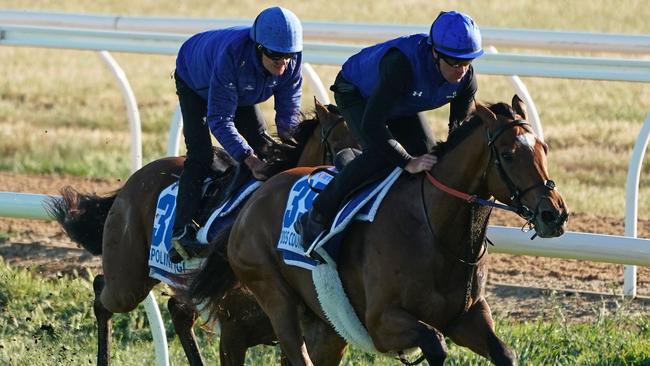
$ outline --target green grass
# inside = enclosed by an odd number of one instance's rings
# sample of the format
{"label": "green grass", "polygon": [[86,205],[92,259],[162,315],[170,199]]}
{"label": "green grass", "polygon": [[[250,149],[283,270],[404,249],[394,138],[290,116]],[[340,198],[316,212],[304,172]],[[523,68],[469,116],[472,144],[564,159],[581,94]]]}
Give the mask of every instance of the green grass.
{"label": "green grass", "polygon": [[[45,280],[25,270],[14,269],[0,260],[0,364],[38,366],[95,364],[96,331],[92,305],[92,283],[84,279],[64,276],[54,280]],[[567,323],[560,305],[550,296],[546,307],[556,309],[550,318],[521,323],[497,320],[496,327],[498,335],[517,352],[521,365],[650,365],[650,322],[645,314],[631,312],[624,304],[612,313],[603,313],[592,323]],[[112,362],[117,365],[134,365],[153,364],[155,360],[150,332],[144,311],[140,309],[127,314],[116,314],[113,318],[114,336],[112,350]],[[445,365],[488,365],[487,360],[477,356],[466,349],[456,346],[448,340],[450,355]],[[365,354],[355,350],[347,350],[343,365],[398,365],[397,361],[384,357]],[[262,365],[278,363],[279,351],[276,347],[258,346],[248,352],[246,364]],[[209,365],[218,361],[218,338],[198,328],[197,333],[204,358]],[[172,365],[186,364],[182,348],[173,333],[167,312],[163,311],[170,347],[170,358]],[[165,295],[157,292],[159,306],[164,309]]]}

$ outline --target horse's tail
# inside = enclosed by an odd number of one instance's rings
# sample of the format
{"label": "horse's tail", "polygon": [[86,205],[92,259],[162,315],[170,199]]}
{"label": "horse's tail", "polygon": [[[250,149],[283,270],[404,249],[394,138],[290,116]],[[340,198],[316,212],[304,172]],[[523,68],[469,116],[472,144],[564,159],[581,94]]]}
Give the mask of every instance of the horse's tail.
{"label": "horse's tail", "polygon": [[227,260],[227,246],[229,237],[232,229],[232,224],[222,230],[212,241],[210,245],[210,252],[199,270],[191,275],[191,281],[187,290],[187,295],[196,304],[199,311],[202,312],[207,311],[209,315],[209,320],[215,320],[219,302],[227,292],[235,286],[237,280]]}
{"label": "horse's tail", "polygon": [[51,197],[46,203],[46,209],[49,215],[58,222],[69,237],[75,242],[79,244],[93,255],[102,255],[102,240],[104,225],[109,211],[119,190],[112,193],[106,196],[100,196],[93,194],[80,193],[70,186],[67,186],[61,189],[61,198],[55,197]]}

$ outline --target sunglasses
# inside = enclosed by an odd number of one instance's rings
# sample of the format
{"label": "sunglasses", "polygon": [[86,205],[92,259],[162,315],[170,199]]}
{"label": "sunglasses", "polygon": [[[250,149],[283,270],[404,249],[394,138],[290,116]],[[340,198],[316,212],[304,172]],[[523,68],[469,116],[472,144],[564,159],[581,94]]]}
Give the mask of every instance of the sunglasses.
{"label": "sunglasses", "polygon": [[439,58],[441,59],[452,68],[457,68],[466,67],[470,65],[472,63],[473,59],[461,59],[448,56],[441,54],[439,54]]}
{"label": "sunglasses", "polygon": [[270,50],[266,47],[260,46],[260,48],[263,54],[270,59],[274,61],[278,61],[282,60],[291,59],[296,54],[294,53],[285,53],[277,52]]}

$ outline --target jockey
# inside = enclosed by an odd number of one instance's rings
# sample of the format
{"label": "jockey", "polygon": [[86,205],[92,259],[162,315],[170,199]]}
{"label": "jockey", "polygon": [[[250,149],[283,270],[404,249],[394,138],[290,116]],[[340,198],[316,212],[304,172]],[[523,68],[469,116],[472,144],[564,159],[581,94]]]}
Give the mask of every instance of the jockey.
{"label": "jockey", "polygon": [[247,166],[257,180],[266,180],[264,169],[266,165],[261,149],[265,143],[266,125],[258,104],[274,96],[276,113],[275,120],[279,137],[284,140],[289,139],[299,120],[302,82],[301,69],[303,43],[301,23],[295,14],[283,7],[272,7],[262,11],[251,26],[241,26],[203,32],[190,37],[181,47],[176,60],[175,82],[184,123],[183,132],[188,155],[179,182],[176,212],[172,241],[176,253],[171,253],[172,261],[177,262],[188,255],[182,246],[195,242],[196,226],[192,221],[199,208],[203,182],[209,173],[213,158],[210,132],[234,160]]}
{"label": "jockey", "polygon": [[307,250],[319,233],[331,223],[346,195],[365,182],[378,177],[397,166],[412,174],[430,170],[437,160],[429,153],[434,143],[432,134],[425,120],[419,116],[418,112],[435,109],[450,103],[449,132],[465,120],[474,108],[474,97],[477,90],[477,83],[471,62],[482,55],[481,36],[478,26],[467,14],[451,11],[440,13],[431,26],[429,34],[416,34],[391,40],[363,49],[344,63],[331,88],[338,106],[350,129],[364,151],[348,164],[315,199],[311,210],[300,217],[295,225],[296,231],[301,235],[303,247]]}

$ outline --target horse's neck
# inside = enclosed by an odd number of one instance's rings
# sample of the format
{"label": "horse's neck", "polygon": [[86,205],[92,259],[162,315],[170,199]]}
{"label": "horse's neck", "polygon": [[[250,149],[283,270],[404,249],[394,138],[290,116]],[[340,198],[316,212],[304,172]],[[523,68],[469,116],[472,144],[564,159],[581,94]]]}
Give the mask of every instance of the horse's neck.
{"label": "horse's neck", "polygon": [[324,145],[320,141],[320,128],[316,128],[310,136],[306,142],[299,158],[297,166],[315,166],[322,165],[326,163],[323,158],[325,153],[324,152]]}
{"label": "horse's neck", "polygon": [[[469,194],[476,194],[482,192],[483,176],[488,162],[489,156],[482,127],[478,127],[459,145],[449,152],[436,164],[433,173],[436,178],[450,188]],[[444,192],[430,184],[426,183],[428,187],[426,191],[428,206],[433,208],[429,214],[429,219],[433,229],[438,237],[451,245],[455,242],[462,239],[467,233],[457,229],[459,224],[463,225],[470,224],[471,219],[471,205],[461,199]]]}

